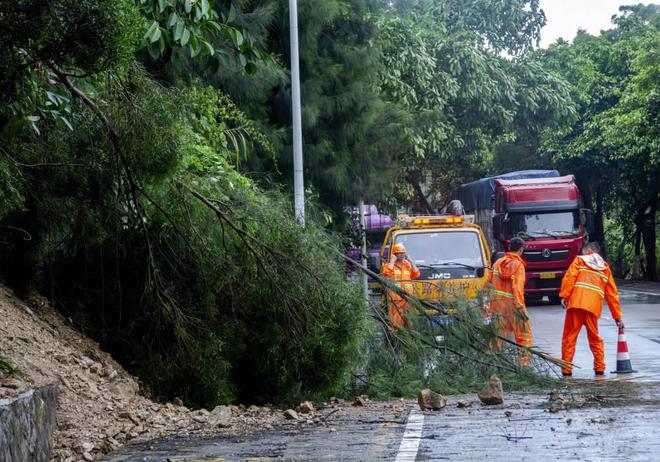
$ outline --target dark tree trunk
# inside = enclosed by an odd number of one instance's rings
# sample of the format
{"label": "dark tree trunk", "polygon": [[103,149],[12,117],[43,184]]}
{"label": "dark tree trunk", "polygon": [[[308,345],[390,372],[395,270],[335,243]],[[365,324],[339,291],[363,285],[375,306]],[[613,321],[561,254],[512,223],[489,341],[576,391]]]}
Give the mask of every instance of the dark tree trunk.
{"label": "dark tree trunk", "polygon": [[414,190],[417,197],[418,203],[422,209],[422,213],[433,214],[433,209],[428,201],[428,200],[422,189],[421,184],[421,176],[419,172],[411,172],[409,175],[409,180]]}
{"label": "dark tree trunk", "polygon": [[646,263],[645,280],[654,281],[657,279],[657,267],[656,244],[656,218],[657,204],[653,203],[646,209],[642,219],[642,225],[641,230],[646,256]]}
{"label": "dark tree trunk", "polygon": [[582,202],[582,207],[593,210],[591,188],[588,180],[584,180],[582,175],[576,178],[577,183],[580,191],[580,195]]}
{"label": "dark tree trunk", "polygon": [[641,250],[641,245],[642,225],[641,221],[643,216],[643,210],[638,210],[635,219],[635,228],[634,251],[632,274],[633,278],[636,278],[640,276]]}
{"label": "dark tree trunk", "polygon": [[607,246],[604,229],[604,200],[603,185],[597,187],[595,200],[596,204],[596,208],[594,216],[594,233],[593,240],[600,242],[602,250],[602,256],[607,259]]}

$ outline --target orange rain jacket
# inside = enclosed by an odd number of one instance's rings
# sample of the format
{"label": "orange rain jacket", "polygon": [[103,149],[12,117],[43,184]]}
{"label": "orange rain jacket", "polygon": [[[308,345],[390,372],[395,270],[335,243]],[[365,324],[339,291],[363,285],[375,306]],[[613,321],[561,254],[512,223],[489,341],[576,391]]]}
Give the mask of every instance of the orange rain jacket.
{"label": "orange rain jacket", "polygon": [[[532,338],[531,329],[524,301],[524,289],[526,278],[524,260],[517,253],[507,252],[504,256],[496,261],[490,274],[487,283],[490,295],[490,302],[486,314],[494,316],[494,321],[503,336],[513,334],[517,343],[528,347],[532,347]],[[520,366],[528,365],[532,359],[529,352],[521,351],[518,361]],[[498,347],[501,347],[501,341],[497,341]]]}
{"label": "orange rain jacket", "polygon": [[616,285],[609,266],[600,255],[596,254],[576,256],[563,279],[559,296],[567,300],[567,309],[577,308],[587,310],[599,318],[602,312],[602,304],[605,299],[615,320],[621,319],[622,313]]}
{"label": "orange rain jacket", "polygon": [[[397,286],[413,295],[413,283],[407,282],[420,277],[420,270],[414,270],[409,261],[403,261],[403,263],[396,262],[392,265],[389,263],[383,265],[381,272],[382,276],[393,280]],[[390,302],[390,320],[394,330],[401,328],[404,324],[404,313],[410,309],[409,303],[397,293],[393,291],[388,291]]]}
{"label": "orange rain jacket", "polygon": [[507,252],[504,256],[496,261],[487,281],[487,285],[490,289],[490,297],[489,314],[506,314],[510,308],[525,308],[524,298],[525,274],[525,262],[517,253]]}

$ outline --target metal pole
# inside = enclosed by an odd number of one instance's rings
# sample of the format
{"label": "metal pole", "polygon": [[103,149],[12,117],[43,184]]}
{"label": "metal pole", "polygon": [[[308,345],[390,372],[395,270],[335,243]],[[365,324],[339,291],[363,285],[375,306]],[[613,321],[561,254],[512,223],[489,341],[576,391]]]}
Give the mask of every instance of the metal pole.
{"label": "metal pole", "polygon": [[304,226],[305,222],[303,166],[302,139],[301,107],[300,86],[299,63],[298,38],[297,0],[289,0],[290,36],[292,101],[293,131],[294,179],[294,205],[295,215],[301,225]]}
{"label": "metal pole", "polygon": [[[360,200],[358,205],[359,209],[359,217],[361,240],[361,264],[363,267],[367,267],[367,255],[366,234],[365,215],[364,204],[363,200]],[[364,272],[360,272],[362,288],[363,290],[363,296],[366,301],[369,302],[368,279],[368,275]]]}

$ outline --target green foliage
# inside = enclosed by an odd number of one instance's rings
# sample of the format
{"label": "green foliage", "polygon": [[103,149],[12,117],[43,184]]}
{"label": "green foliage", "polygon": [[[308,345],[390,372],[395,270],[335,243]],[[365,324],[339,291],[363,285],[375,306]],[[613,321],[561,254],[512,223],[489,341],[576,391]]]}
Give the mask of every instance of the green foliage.
{"label": "green foliage", "polygon": [[[288,204],[277,193],[265,194],[231,165],[238,152],[244,156],[253,143],[265,151],[272,148],[251,122],[225,96],[210,88],[166,89],[154,83],[140,68],[129,68],[120,74],[104,73],[79,83],[100,102],[96,107],[84,106],[72,112],[73,130],[63,129],[53,122],[43,124],[39,138],[25,125],[2,132],[2,141],[18,169],[27,163],[41,167],[21,170],[27,199],[24,213],[9,215],[4,223],[27,230],[35,238],[27,243],[12,237],[3,247],[3,268],[13,268],[2,277],[16,285],[32,285],[54,296],[61,309],[148,383],[157,397],[181,396],[191,404],[208,406],[238,400],[258,402],[292,400],[304,395],[336,393],[346,381],[364,332],[365,310],[357,289],[343,279],[343,267],[332,254],[340,245],[313,223],[303,230],[292,217]],[[238,143],[237,133],[247,142]]]}
{"label": "green foliage", "polygon": [[[643,234],[646,249],[648,278],[655,279],[655,215],[660,199],[660,190],[655,179],[660,173],[658,131],[658,85],[660,72],[657,49],[660,42],[660,11],[657,6],[621,7],[622,14],[613,21],[618,26],[595,37],[583,33],[578,35],[572,44],[557,43],[539,57],[546,67],[560,73],[571,85],[571,90],[579,108],[577,118],[560,130],[546,132],[543,138],[543,149],[557,162],[568,167],[582,177],[588,188],[597,192],[623,222],[635,222],[637,235]],[[639,255],[639,244],[635,251]]]}
{"label": "green foliage", "polygon": [[408,145],[401,158],[400,178],[413,187],[399,189],[397,198],[403,202],[418,201],[425,212],[444,203],[451,188],[463,180],[480,176],[488,170],[494,146],[506,142],[525,142],[529,132],[538,131],[541,127],[554,126],[564,118],[572,116],[573,110],[566,84],[533,61],[524,57],[511,60],[498,55],[502,50],[516,55],[530,48],[545,20],[536,2],[456,2],[395,2],[381,13],[378,22],[383,64],[380,71],[380,88],[385,95],[408,113],[412,122],[404,126],[404,134]]}
{"label": "green foliage", "polygon": [[0,220],[10,213],[22,210],[24,205],[24,198],[21,189],[21,175],[19,170],[5,159],[0,157]]}
{"label": "green foliage", "polygon": [[[596,38],[581,33],[572,44],[559,43],[546,52],[530,52],[545,21],[537,1],[426,0],[301,2],[299,15],[305,163],[308,194],[322,205],[303,230],[292,217],[290,201],[280,191],[291,179],[291,132],[288,12],[284,1],[146,0],[52,1],[17,0],[0,6],[0,230],[2,280],[22,290],[33,286],[50,295],[61,309],[146,382],[158,397],[180,396],[195,406],[236,401],[288,401],[337,393],[347,385],[372,327],[358,289],[344,280],[343,263],[335,257],[343,242],[323,230],[342,207],[361,199],[386,202],[392,208],[417,201],[438,206],[454,184],[501,167],[555,163],[581,175],[590,186],[613,185],[605,200],[620,220],[610,228],[623,237],[633,208],[646,244],[654,236],[645,224],[657,211],[658,141],[658,8],[628,6],[616,20],[616,28]],[[445,338],[439,350],[422,317],[415,330],[392,338],[376,336],[362,379],[372,395],[409,394],[423,384],[445,392],[474,390],[492,371],[510,370],[510,386],[534,382],[529,373],[514,367],[511,350],[493,354],[487,346],[493,335],[476,311],[463,308],[461,322],[441,333]]]}
{"label": "green foliage", "polygon": [[16,117],[21,118],[38,132],[37,123],[40,119],[51,118],[63,125],[70,126],[68,118],[70,114],[68,95],[55,89],[52,66],[82,74],[91,74],[115,67],[131,60],[143,21],[129,0],[84,0],[80,1],[60,0],[44,2],[39,0],[20,0],[11,2],[3,2],[0,13],[0,67],[4,70],[0,75],[0,129]]}
{"label": "green foliage", "polygon": [[[355,203],[360,198],[382,198],[386,190],[391,188],[396,166],[396,157],[403,145],[402,134],[402,114],[379,94],[376,85],[377,73],[381,68],[374,16],[376,8],[372,2],[362,1],[331,0],[322,2],[302,2],[299,6],[299,24],[306,25],[299,30],[301,82],[303,103],[302,118],[306,184],[319,194],[321,203],[337,212],[347,203]],[[253,112],[264,122],[272,127],[270,132],[278,153],[275,163],[264,157],[252,160],[250,166],[261,170],[281,172],[280,179],[291,183],[292,160],[290,83],[282,79],[274,82],[266,95],[265,107]],[[266,44],[270,53],[283,57],[284,64],[288,69],[289,47],[288,10],[285,3],[279,1],[273,14],[274,22],[268,32]],[[264,8],[273,5],[272,1],[265,0],[255,3]]]}
{"label": "green foliage", "polygon": [[256,72],[256,62],[265,58],[254,44],[251,34],[240,25],[232,24],[236,19],[237,10],[235,2],[226,2],[230,5],[225,10],[224,3],[211,0],[133,0],[139,7],[144,16],[150,21],[142,40],[142,45],[154,61],[163,58],[164,60],[178,62],[189,57],[204,63],[204,67],[214,72],[221,66],[229,67],[232,47],[236,52],[241,65],[248,74]]}
{"label": "green foliage", "polygon": [[246,159],[248,154],[256,149],[265,154],[275,155],[274,149],[269,139],[257,128],[255,123],[242,112],[238,108],[228,96],[209,88],[202,88],[194,86],[188,92],[188,96],[193,102],[195,110],[193,121],[193,127],[195,131],[202,134],[207,139],[210,146],[218,153],[230,151],[234,153],[235,165],[239,165],[242,159]]}
{"label": "green foliage", "polygon": [[[507,389],[527,389],[551,384],[551,369],[544,360],[534,359],[534,367],[519,367],[516,362],[519,353],[516,348],[505,345],[500,349],[490,347],[496,343],[497,332],[492,325],[484,324],[481,308],[460,300],[456,305],[457,311],[454,323],[449,326],[431,326],[426,315],[412,316],[413,328],[400,330],[395,334],[382,331],[373,336],[369,348],[369,360],[354,383],[357,393],[364,392],[380,399],[387,399],[393,396],[416,397],[420,389],[430,388],[439,393],[448,394],[475,392],[481,389],[492,374],[498,374]],[[550,375],[538,375],[538,370],[550,373]]]}
{"label": "green foliage", "polygon": [[0,355],[0,377],[5,376],[13,376],[20,377],[21,375],[17,366],[9,359]]}

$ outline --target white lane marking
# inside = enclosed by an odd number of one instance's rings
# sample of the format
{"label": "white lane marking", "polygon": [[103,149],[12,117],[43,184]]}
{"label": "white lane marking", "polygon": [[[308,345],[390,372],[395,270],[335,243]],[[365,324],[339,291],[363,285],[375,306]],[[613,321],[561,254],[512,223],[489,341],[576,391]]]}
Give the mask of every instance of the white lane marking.
{"label": "white lane marking", "polygon": [[412,409],[409,415],[406,426],[399,448],[395,462],[407,462],[416,460],[424,423],[424,414]]}

